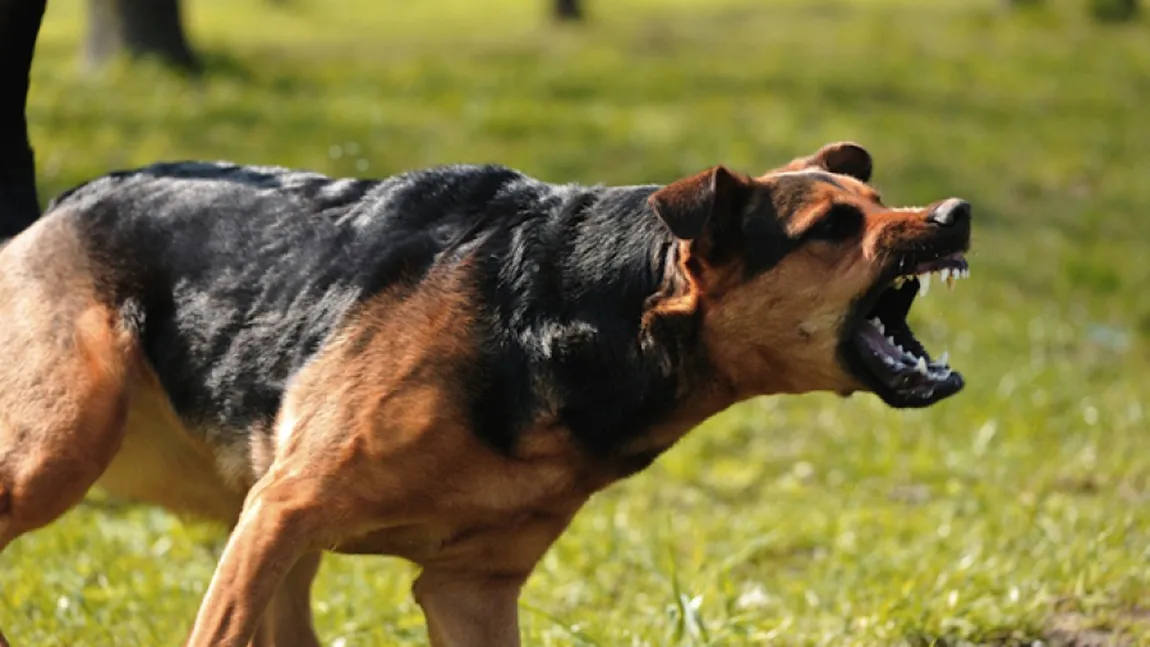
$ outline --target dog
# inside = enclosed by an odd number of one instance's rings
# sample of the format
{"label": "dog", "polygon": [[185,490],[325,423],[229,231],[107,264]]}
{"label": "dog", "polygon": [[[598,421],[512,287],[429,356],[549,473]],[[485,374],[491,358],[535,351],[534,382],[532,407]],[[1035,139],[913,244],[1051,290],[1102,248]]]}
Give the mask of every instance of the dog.
{"label": "dog", "polygon": [[618,187],[549,184],[502,166],[456,165],[404,173],[381,180],[337,179],[282,168],[172,162],[103,176],[59,195],[41,218],[0,249],[0,549],[62,515],[97,484],[112,494],[227,524],[232,530],[186,642],[187,646],[318,645],[309,607],[310,587],[324,551],[401,556],[422,567],[412,587],[435,647],[518,645],[518,594],[534,566],[592,494],[647,467],[694,426],[738,402],[766,394],[870,392],[895,408],[927,407],[962,390],[964,380],[943,358],[932,359],[909,329],[905,315],[933,272],[952,282],[967,275],[972,207],[956,197],[919,208],[887,208],[871,184],[872,156],[860,145],[841,141],[756,178],[720,165],[668,184]]}

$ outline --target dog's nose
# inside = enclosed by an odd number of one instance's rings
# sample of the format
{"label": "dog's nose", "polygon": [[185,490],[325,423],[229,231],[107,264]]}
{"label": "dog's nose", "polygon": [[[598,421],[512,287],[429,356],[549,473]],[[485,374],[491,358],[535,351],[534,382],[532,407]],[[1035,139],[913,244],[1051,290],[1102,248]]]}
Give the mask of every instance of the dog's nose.
{"label": "dog's nose", "polygon": [[971,205],[964,200],[956,198],[946,199],[930,212],[927,217],[928,222],[941,226],[947,227],[956,225],[968,220],[971,218]]}

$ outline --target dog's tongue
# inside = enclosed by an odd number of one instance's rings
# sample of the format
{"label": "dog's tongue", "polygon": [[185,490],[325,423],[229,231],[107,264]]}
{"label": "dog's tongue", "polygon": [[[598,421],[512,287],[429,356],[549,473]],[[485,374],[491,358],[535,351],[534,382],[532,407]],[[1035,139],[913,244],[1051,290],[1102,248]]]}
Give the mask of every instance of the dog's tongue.
{"label": "dog's tongue", "polygon": [[903,368],[905,363],[903,351],[899,349],[877,328],[869,322],[865,322],[860,325],[855,337],[858,345],[862,347],[864,360],[879,369],[876,373],[883,376],[886,382],[893,383],[894,373]]}
{"label": "dog's tongue", "polygon": [[900,354],[898,351],[876,327],[868,323],[866,323],[860,326],[857,337],[876,353],[883,355],[895,357]]}

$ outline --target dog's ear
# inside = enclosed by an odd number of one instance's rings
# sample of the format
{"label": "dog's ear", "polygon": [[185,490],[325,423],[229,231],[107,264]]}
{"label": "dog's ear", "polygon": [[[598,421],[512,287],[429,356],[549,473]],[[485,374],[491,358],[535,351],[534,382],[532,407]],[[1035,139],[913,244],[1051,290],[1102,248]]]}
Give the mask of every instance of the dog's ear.
{"label": "dog's ear", "polygon": [[852,142],[838,142],[825,145],[813,155],[796,159],[786,166],[786,170],[800,170],[806,168],[819,168],[833,173],[851,176],[863,182],[868,182],[872,176],[873,168],[872,158],[869,152],[860,145]]}
{"label": "dog's ear", "polygon": [[703,172],[675,181],[652,194],[648,200],[651,207],[676,237],[685,240],[694,240],[702,237],[708,228],[721,228],[737,215],[745,201],[750,181],[743,175],[734,173],[723,166],[716,166]]}

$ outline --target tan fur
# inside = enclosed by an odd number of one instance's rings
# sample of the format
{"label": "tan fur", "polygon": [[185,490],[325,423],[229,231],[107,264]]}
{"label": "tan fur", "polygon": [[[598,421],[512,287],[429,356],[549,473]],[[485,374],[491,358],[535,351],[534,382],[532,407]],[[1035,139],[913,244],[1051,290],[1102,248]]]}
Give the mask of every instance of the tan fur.
{"label": "tan fur", "polygon": [[[52,220],[43,221],[0,251],[0,267],[8,268],[0,277],[0,352],[7,366],[18,369],[0,371],[0,485],[8,494],[8,510],[0,524],[0,549],[18,535],[47,524],[78,501],[106,467],[120,447],[122,425],[126,409],[126,383],[135,342],[119,327],[114,313],[98,302],[92,281],[74,240]],[[12,257],[24,257],[24,263],[11,263]],[[37,273],[14,270],[40,267]],[[47,241],[38,247],[37,238]]]}
{"label": "tan fur", "polygon": [[189,434],[177,417],[153,372],[146,366],[140,366],[130,392],[130,404],[121,449],[96,484],[109,493],[128,500],[159,505],[173,512],[206,518],[230,524],[238,518],[245,491],[231,485],[221,472],[212,451],[199,440],[203,436]]}

